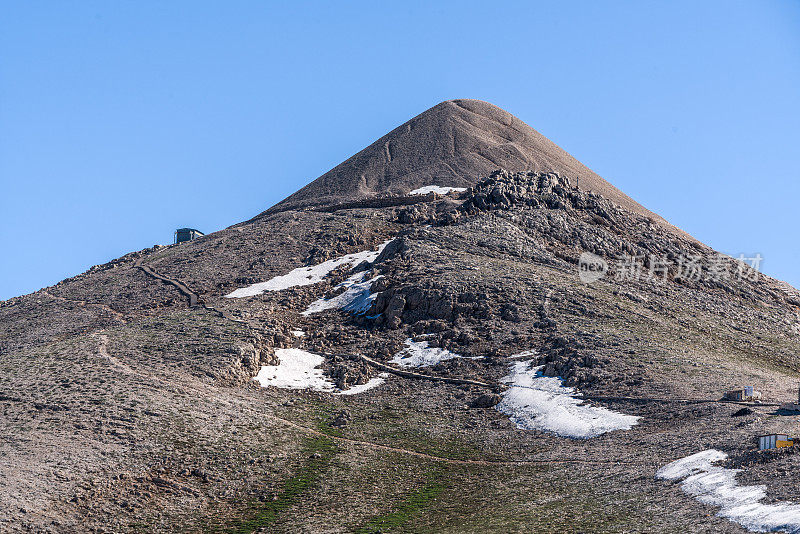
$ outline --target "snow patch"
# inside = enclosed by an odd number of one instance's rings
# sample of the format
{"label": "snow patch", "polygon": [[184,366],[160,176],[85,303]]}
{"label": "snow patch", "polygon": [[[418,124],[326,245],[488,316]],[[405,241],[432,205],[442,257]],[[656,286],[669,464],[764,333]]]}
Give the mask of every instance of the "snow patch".
{"label": "snow patch", "polygon": [[310,389],[323,392],[331,392],[341,395],[351,395],[358,394],[376,387],[383,383],[388,376],[388,373],[382,373],[371,379],[365,384],[357,385],[345,390],[338,390],[330,379],[324,375],[322,370],[317,367],[324,362],[324,357],[299,349],[290,348],[288,349],[277,349],[275,353],[279,360],[279,364],[274,366],[262,366],[259,372],[254,379],[263,387],[272,386],[285,389]]}
{"label": "snow patch", "polygon": [[370,287],[374,281],[380,279],[382,274],[369,279],[369,273],[365,271],[351,276],[341,283],[337,285],[334,289],[345,288],[345,291],[329,299],[322,298],[311,303],[307,309],[300,314],[307,316],[314,313],[318,313],[328,309],[341,309],[356,314],[363,313],[370,308],[378,293],[370,294]]}
{"label": "snow patch", "polygon": [[275,354],[279,360],[279,364],[274,366],[262,366],[259,372],[254,379],[263,387],[273,386],[286,389],[312,389],[316,391],[333,391],[335,387],[332,381],[323,375],[323,370],[316,368],[324,362],[324,357],[299,349],[288,348],[286,349],[276,349]]}
{"label": "snow patch", "polygon": [[769,532],[782,531],[800,534],[800,505],[788,501],[762,505],[761,500],[766,497],[765,486],[739,486],[734,477],[742,469],[728,469],[714,464],[727,458],[726,454],[717,450],[709,449],[675,461],[661,468],[656,474],[656,479],[671,480],[684,480],[681,484],[682,490],[704,504],[716,506],[721,508],[717,515],[732,521],[753,532]]}
{"label": "snow patch", "polygon": [[435,193],[444,195],[453,192],[462,192],[466,191],[466,188],[452,187],[433,185],[429,185],[414,190],[409,193],[409,195],[425,195],[431,193]]}
{"label": "snow patch", "polygon": [[[406,348],[401,351],[394,356],[391,362],[403,367],[427,367],[435,365],[442,361],[464,357],[443,348],[429,347],[429,341],[415,342],[410,338],[405,341]],[[470,358],[477,359],[480,357]]]}
{"label": "snow patch", "polygon": [[305,332],[303,330],[295,329],[297,330],[292,330],[291,333],[296,337],[303,337],[305,336]]}
{"label": "snow patch", "polygon": [[342,395],[351,395],[358,394],[363,392],[374,388],[382,384],[389,375],[388,373],[382,373],[375,377],[370,379],[367,383],[359,385],[354,386],[346,390],[341,391],[339,394]]}
{"label": "snow patch", "polygon": [[330,272],[339,267],[345,265],[355,266],[364,261],[374,262],[391,239],[379,245],[374,251],[364,251],[329,260],[313,266],[297,268],[284,275],[277,276],[265,282],[256,283],[246,287],[237,289],[226,296],[226,298],[239,298],[255,296],[268,291],[279,291],[294,287],[316,284],[322,281]]}
{"label": "snow patch", "polygon": [[510,364],[510,373],[501,380],[510,386],[502,395],[502,400],[495,408],[506,415],[521,429],[530,430],[540,430],[575,439],[588,439],[615,430],[628,430],[637,423],[639,417],[617,413],[602,407],[593,407],[574,397],[575,392],[574,388],[563,386],[561,378],[541,376],[540,370],[544,366],[532,366],[532,360],[525,360]]}
{"label": "snow patch", "polygon": [[509,359],[527,358],[528,357],[533,356],[537,354],[537,350],[528,350],[520,353],[519,353],[509,356]]}

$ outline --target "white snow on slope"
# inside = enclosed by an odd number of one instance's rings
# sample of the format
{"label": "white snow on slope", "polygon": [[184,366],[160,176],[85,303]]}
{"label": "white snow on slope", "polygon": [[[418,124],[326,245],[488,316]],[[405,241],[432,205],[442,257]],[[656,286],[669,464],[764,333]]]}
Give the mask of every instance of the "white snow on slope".
{"label": "white snow on slope", "polygon": [[444,195],[450,192],[461,192],[466,191],[466,188],[452,187],[441,186],[435,185],[429,185],[414,190],[409,193],[409,195],[425,195],[431,192]]}
{"label": "white snow on slope", "polygon": [[394,356],[391,362],[403,367],[427,367],[435,365],[443,361],[455,358],[462,358],[464,357],[443,348],[433,347],[429,347],[428,341],[415,342],[410,338],[405,341],[406,348],[401,351]]}
{"label": "white snow on slope", "polygon": [[800,533],[800,505],[790,502],[780,502],[772,504],[763,504],[759,502],[766,497],[764,486],[739,486],[734,477],[741,469],[728,469],[714,464],[727,458],[726,454],[717,450],[709,449],[675,461],[661,468],[656,474],[656,478],[667,480],[684,480],[681,484],[682,490],[704,504],[716,506],[721,508],[717,515],[732,521],[753,532],[781,532]]}
{"label": "white snow on slope", "polygon": [[319,283],[331,272],[338,267],[345,265],[355,266],[364,261],[371,262],[375,261],[383,249],[390,241],[386,241],[372,251],[364,251],[329,260],[314,266],[297,268],[284,275],[277,276],[265,282],[261,282],[242,288],[237,289],[226,296],[226,298],[240,298],[258,295],[266,291],[279,291],[293,287],[309,285]]}
{"label": "white snow on slope", "polygon": [[546,431],[569,438],[584,439],[595,437],[607,432],[617,430],[628,430],[638,421],[639,417],[617,413],[605,408],[587,405],[573,396],[576,391],[572,388],[563,386],[560,378],[540,376],[539,370],[544,366],[532,366],[532,360],[525,360],[510,364],[510,373],[501,380],[510,385],[509,389],[502,393],[502,400],[495,408],[506,415],[521,429]]}
{"label": "white snow on slope", "polygon": [[366,384],[356,385],[346,390],[341,391],[339,394],[342,395],[351,395],[361,393],[368,390],[372,389],[382,384],[389,375],[388,373],[382,373],[375,377],[370,379]]}
{"label": "white snow on slope", "polygon": [[323,375],[323,370],[316,368],[324,362],[324,357],[299,349],[288,348],[286,349],[277,349],[275,353],[279,360],[279,364],[274,366],[262,366],[259,372],[254,379],[263,387],[272,386],[287,389],[312,389],[316,391],[333,391],[335,387],[332,381]]}
{"label": "white snow on slope", "polygon": [[296,329],[291,332],[295,337],[303,337],[305,336],[305,332],[302,330]]}
{"label": "white snow on slope", "polygon": [[357,385],[345,390],[338,390],[330,379],[324,375],[322,369],[317,368],[325,361],[323,357],[300,349],[290,348],[288,349],[277,349],[275,353],[279,360],[279,364],[275,366],[262,366],[259,372],[254,379],[263,387],[273,386],[284,389],[309,389],[343,395],[351,395],[361,393],[382,384],[389,375],[382,372],[378,377],[370,379],[366,384]]}
{"label": "white snow on slope", "polygon": [[379,293],[371,294],[370,291],[371,284],[376,280],[383,276],[379,275],[369,279],[369,272],[363,271],[351,276],[335,287],[335,289],[342,288],[346,288],[345,291],[329,299],[322,298],[315,301],[304,311],[300,314],[307,316],[313,313],[318,313],[328,309],[340,309],[351,312],[355,314],[363,313],[369,308]]}
{"label": "white snow on slope", "polygon": [[537,351],[533,350],[529,350],[519,353],[509,356],[509,359],[527,358],[528,357],[533,356],[537,354]]}

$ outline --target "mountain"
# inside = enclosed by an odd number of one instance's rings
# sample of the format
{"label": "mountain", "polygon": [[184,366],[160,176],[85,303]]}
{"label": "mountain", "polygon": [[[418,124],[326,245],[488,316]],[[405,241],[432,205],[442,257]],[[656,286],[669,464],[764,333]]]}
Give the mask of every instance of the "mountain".
{"label": "mountain", "polygon": [[[646,210],[510,114],[480,101],[456,100],[434,106],[254,219],[189,242],[137,251],[35,293],[0,302],[0,532],[532,532],[735,532],[800,529],[794,447],[757,452],[757,435],[795,432],[795,414],[780,405],[796,401],[800,340],[800,293],[737,260],[721,255]],[[760,403],[723,400],[724,392],[752,385],[761,395]]]}
{"label": "mountain", "polygon": [[556,172],[570,179],[583,190],[596,192],[631,211],[664,222],[662,218],[641,206],[528,125],[507,112],[489,103],[478,100],[458,99],[440,103],[405,123],[268,210],[267,214],[314,205],[334,204],[357,199],[404,194],[433,183],[451,187],[468,187],[474,183],[474,177],[486,176],[494,170]]}

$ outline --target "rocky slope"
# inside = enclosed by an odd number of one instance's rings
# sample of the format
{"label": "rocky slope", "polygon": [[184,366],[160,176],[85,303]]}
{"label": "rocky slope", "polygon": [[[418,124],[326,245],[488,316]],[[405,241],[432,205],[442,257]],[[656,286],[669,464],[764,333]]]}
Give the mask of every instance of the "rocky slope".
{"label": "rocky slope", "polygon": [[[720,507],[707,506],[656,473],[671,462],[710,448],[725,452],[742,485],[766,484],[764,503],[796,500],[794,454],[755,455],[754,436],[770,431],[796,432],[796,419],[771,405],[796,399],[800,327],[798,292],[704,246],[650,214],[509,114],[476,100],[443,103],[401,127],[274,208],[249,221],[189,243],[138,251],[38,292],[0,303],[0,502],[0,531],[308,532],[742,532],[749,525],[717,516]],[[321,388],[277,388],[267,375],[306,353],[323,356],[313,373]],[[746,407],[720,401],[723,391],[746,383],[763,392],[765,403]],[[588,284],[580,274],[587,252],[604,261],[608,269]],[[411,190],[428,185],[466,188],[449,194],[407,195]],[[581,406],[550,377],[559,377],[588,403]],[[537,417],[518,402],[553,408]]]}

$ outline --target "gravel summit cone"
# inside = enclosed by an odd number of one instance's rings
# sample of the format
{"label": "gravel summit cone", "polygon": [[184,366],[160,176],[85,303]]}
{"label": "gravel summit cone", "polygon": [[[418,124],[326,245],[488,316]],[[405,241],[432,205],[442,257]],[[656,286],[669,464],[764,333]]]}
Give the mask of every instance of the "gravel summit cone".
{"label": "gravel summit cone", "polygon": [[500,108],[484,101],[468,99],[457,99],[440,103],[405,123],[268,210],[267,214],[310,206],[320,206],[388,195],[401,195],[431,184],[447,187],[468,187],[474,184],[474,177],[485,176],[498,168],[513,171],[557,172],[571,179],[576,186],[579,175],[581,189],[598,193],[630,211],[665,222],[660,217],[641,206],[524,122]]}
{"label": "gravel summit cone", "polygon": [[[648,211],[518,119],[491,104],[472,99],[443,102],[404,124],[270,209],[244,223],[185,242],[136,251],[31,294],[0,302],[0,532],[598,532],[695,532],[800,531],[799,472],[791,444],[800,360],[800,292],[757,271],[757,263],[725,257]],[[776,448],[758,452],[758,438]]]}

